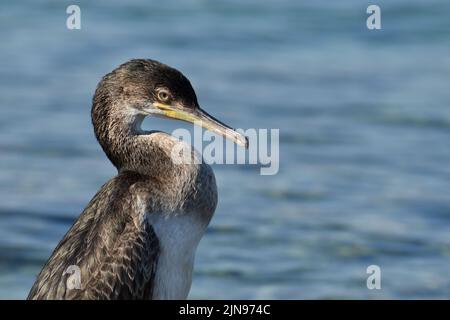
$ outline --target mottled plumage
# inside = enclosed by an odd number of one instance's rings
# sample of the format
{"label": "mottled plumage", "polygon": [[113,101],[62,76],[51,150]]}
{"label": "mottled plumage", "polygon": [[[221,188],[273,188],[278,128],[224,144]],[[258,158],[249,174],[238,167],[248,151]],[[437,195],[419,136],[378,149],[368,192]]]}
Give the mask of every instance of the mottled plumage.
{"label": "mottled plumage", "polygon": [[[189,290],[195,249],[213,214],[217,203],[217,193],[214,175],[209,165],[192,163],[175,164],[171,159],[173,147],[181,145],[188,148],[194,157],[201,157],[191,147],[163,132],[143,132],[139,126],[146,115],[165,116],[154,105],[165,103],[162,107],[173,106],[185,112],[200,113],[196,95],[189,82],[180,72],[158,62],[150,60],[131,60],[104,77],[98,86],[93,101],[92,118],[96,136],[105,153],[118,170],[118,175],[105,184],[94,197],[56,248],[38,276],[27,299],[163,299],[186,298]],[[64,273],[69,266],[77,266],[80,270],[81,288],[68,288],[67,283],[69,275]],[[168,90],[169,97],[159,94],[159,90]]]}

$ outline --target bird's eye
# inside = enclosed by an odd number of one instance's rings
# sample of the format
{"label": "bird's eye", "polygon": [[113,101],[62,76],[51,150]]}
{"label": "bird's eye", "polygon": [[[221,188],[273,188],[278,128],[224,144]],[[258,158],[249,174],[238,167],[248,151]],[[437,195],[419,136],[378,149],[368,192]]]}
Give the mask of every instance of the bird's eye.
{"label": "bird's eye", "polygon": [[158,90],[157,96],[158,94],[158,99],[161,101],[165,102],[169,100],[170,96],[169,92],[166,90],[160,90],[159,92]]}

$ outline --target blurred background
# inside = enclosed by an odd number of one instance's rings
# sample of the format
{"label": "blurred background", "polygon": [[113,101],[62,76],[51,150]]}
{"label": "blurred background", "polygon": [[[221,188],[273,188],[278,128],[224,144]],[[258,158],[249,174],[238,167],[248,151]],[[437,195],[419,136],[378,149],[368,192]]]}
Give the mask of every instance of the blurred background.
{"label": "blurred background", "polygon": [[[280,128],[280,172],[273,176],[260,176],[258,166],[214,165],[219,191],[219,207],[198,249],[190,298],[256,299],[379,298],[450,298],[450,84],[450,2],[445,0],[417,1],[359,1],[236,0],[140,1],[29,1],[2,3],[0,19],[0,299],[24,299],[47,258],[99,187],[116,173],[95,140],[90,119],[91,99],[100,77],[131,58],[154,58],[179,69],[191,80],[202,106],[211,114],[237,128]],[[371,31],[366,28],[366,8],[371,3],[382,7],[382,31]],[[72,3],[81,7],[81,30],[66,29],[66,7]],[[382,290],[368,290],[366,268],[373,263],[381,267]],[[178,122],[148,119],[143,128],[171,131],[179,127],[191,127]]]}

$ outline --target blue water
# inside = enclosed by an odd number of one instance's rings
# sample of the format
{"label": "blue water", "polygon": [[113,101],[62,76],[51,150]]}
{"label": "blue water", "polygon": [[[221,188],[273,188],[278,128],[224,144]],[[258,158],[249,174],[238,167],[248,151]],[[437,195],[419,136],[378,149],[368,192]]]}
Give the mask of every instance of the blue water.
{"label": "blue water", "polygon": [[[450,3],[444,0],[424,1],[375,1],[382,9],[382,31],[370,31],[365,27],[367,1],[302,1],[290,0],[211,1],[193,0],[177,3],[170,1],[77,1],[82,10],[82,29],[69,31],[65,26],[67,1],[20,1],[1,6],[0,18],[0,298],[25,298],[38,272],[66,231],[101,185],[116,173],[94,139],[90,118],[91,97],[100,77],[131,57],[154,58],[182,70],[192,81],[203,108],[236,128],[280,128],[280,172],[275,176],[261,176],[256,166],[214,166],[220,196],[218,209],[198,249],[190,298],[260,299],[354,298],[450,298]],[[381,267],[382,290],[366,289],[366,268],[373,263]],[[143,127],[173,131],[180,123],[150,119]]]}

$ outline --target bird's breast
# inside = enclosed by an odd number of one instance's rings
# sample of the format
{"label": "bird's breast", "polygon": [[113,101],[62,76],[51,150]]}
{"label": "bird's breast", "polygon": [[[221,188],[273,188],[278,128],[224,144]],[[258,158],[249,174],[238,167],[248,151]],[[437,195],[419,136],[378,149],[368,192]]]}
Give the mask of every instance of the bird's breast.
{"label": "bird's breast", "polygon": [[185,213],[175,214],[151,213],[147,215],[147,221],[153,229],[159,241],[160,250],[158,260],[153,287],[153,299],[186,299],[190,289],[192,280],[192,273],[196,249],[199,242],[205,231],[207,225],[199,219],[197,215],[189,215]]}

